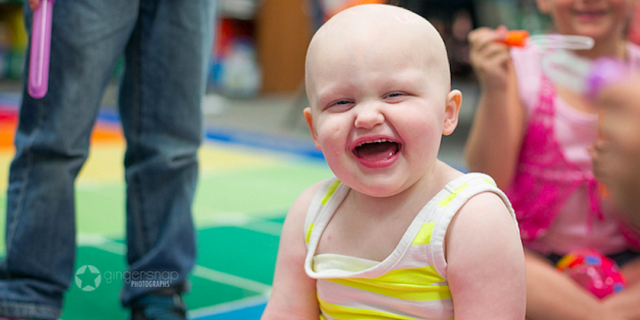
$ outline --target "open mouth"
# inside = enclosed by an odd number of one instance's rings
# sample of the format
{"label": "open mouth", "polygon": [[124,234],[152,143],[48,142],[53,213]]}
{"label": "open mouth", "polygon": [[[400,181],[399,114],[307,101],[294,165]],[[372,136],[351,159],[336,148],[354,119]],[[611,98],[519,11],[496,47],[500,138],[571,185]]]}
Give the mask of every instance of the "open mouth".
{"label": "open mouth", "polygon": [[596,19],[604,16],[608,13],[607,12],[606,10],[592,10],[588,11],[578,11],[574,12],[575,15],[580,18],[585,19]]}
{"label": "open mouth", "polygon": [[355,147],[352,152],[357,157],[369,161],[381,161],[386,160],[392,157],[399,152],[401,148],[401,144],[385,139],[378,139],[373,141],[362,142]]}

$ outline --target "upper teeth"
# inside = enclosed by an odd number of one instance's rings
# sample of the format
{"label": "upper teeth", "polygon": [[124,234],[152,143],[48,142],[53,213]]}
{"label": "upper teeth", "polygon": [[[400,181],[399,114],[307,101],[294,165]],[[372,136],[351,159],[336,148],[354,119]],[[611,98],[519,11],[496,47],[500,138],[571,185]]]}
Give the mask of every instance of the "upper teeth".
{"label": "upper teeth", "polygon": [[377,139],[372,141],[368,141],[362,142],[357,145],[357,147],[359,147],[365,144],[370,143],[378,143],[387,142],[391,142],[390,140],[382,138],[383,139]]}

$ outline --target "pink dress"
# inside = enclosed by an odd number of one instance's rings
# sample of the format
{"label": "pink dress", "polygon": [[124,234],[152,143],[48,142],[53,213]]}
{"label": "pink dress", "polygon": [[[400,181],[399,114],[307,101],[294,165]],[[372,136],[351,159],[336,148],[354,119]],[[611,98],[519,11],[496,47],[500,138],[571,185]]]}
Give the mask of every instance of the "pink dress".
{"label": "pink dress", "polygon": [[[520,153],[515,177],[507,193],[515,209],[524,246],[544,254],[563,254],[576,249],[590,247],[606,254],[618,253],[629,248],[640,248],[637,235],[632,234],[619,224],[615,217],[615,210],[610,202],[600,198],[599,185],[593,176],[588,148],[598,139],[597,115],[581,112],[568,105],[556,95],[555,88],[543,74],[540,66],[541,54],[534,46],[512,50],[520,97],[527,111],[527,126]],[[640,71],[640,47],[628,44],[628,60],[631,67]]]}

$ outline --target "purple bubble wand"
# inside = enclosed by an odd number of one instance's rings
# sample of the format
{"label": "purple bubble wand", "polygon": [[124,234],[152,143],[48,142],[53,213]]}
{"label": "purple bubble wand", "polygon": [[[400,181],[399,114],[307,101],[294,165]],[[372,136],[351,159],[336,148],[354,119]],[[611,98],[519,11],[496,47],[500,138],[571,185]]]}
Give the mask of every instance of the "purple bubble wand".
{"label": "purple bubble wand", "polygon": [[28,92],[32,97],[38,99],[43,97],[47,94],[48,86],[50,51],[51,32],[53,5],[56,0],[42,0],[37,8],[33,11],[30,56]]}
{"label": "purple bubble wand", "polygon": [[551,81],[555,85],[566,87],[579,94],[590,99],[595,99],[602,89],[607,86],[624,80],[630,73],[628,69],[622,61],[613,57],[606,56],[591,60],[580,57],[566,50],[556,50],[544,56],[542,62],[542,69],[544,73]]}

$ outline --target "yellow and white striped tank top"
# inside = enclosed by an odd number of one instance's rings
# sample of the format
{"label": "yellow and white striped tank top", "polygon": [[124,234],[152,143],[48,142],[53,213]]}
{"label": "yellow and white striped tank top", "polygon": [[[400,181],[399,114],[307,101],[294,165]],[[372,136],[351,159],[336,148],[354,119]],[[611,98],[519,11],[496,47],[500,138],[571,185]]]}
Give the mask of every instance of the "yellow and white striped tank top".
{"label": "yellow and white striped tank top", "polygon": [[305,226],[307,249],[305,268],[307,275],[317,280],[317,296],[322,313],[319,319],[453,319],[453,304],[447,280],[447,263],[444,257],[444,241],[446,231],[451,220],[458,210],[472,197],[483,192],[493,192],[502,198],[511,213],[515,224],[515,215],[507,198],[501,190],[497,188],[492,178],[487,175],[479,173],[469,173],[450,182],[432,199],[422,209],[413,220],[395,250],[382,262],[335,254],[315,254],[318,242],[327,224],[350,189],[335,178],[326,181],[312,200],[306,218]]}

